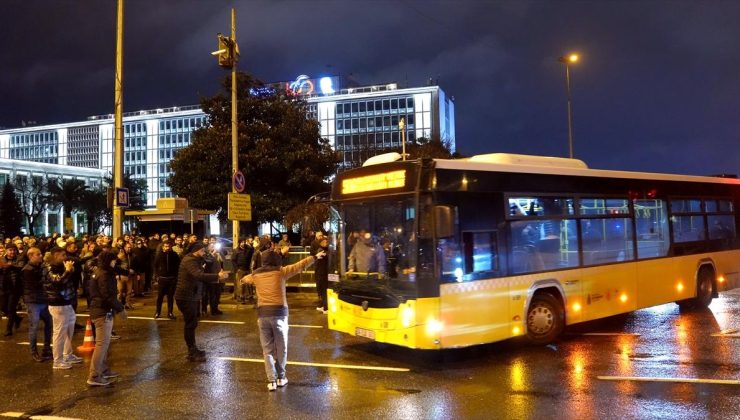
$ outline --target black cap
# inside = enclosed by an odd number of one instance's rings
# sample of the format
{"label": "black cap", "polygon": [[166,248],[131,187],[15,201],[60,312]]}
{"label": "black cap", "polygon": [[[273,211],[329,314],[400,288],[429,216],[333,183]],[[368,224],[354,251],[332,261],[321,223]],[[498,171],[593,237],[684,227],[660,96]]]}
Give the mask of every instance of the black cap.
{"label": "black cap", "polygon": [[189,253],[193,253],[205,248],[206,248],[206,245],[201,242],[197,242],[192,244],[189,250]]}

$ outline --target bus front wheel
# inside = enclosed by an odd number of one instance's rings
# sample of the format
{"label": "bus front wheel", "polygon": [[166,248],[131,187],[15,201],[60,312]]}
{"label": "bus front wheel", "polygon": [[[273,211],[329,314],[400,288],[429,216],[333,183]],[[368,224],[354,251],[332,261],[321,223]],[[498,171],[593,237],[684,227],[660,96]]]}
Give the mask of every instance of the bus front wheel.
{"label": "bus front wheel", "polygon": [[561,301],[549,293],[542,292],[536,294],[532,299],[528,309],[526,322],[527,328],[527,337],[530,342],[534,344],[541,345],[550,343],[556,340],[563,330],[565,325],[565,320],[564,309]]}

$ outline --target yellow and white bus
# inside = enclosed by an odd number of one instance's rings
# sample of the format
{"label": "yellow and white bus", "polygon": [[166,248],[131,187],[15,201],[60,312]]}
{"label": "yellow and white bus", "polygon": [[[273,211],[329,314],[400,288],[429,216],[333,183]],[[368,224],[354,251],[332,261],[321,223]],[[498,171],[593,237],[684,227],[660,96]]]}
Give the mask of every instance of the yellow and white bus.
{"label": "yellow and white bus", "polygon": [[[722,177],[704,177],[589,169],[581,160],[505,154],[478,155],[467,159],[398,161],[398,153],[371,158],[363,167],[339,173],[332,186],[334,267],[336,284],[328,293],[329,310],[328,325],[333,330],[410,348],[433,349],[462,347],[525,336],[535,344],[555,341],[565,326],[676,301],[683,308],[706,307],[720,291],[740,286],[740,242],[737,235],[740,180]],[[366,271],[358,271],[357,259],[382,256],[384,263],[364,264]],[[354,271],[346,269],[352,259]]]}

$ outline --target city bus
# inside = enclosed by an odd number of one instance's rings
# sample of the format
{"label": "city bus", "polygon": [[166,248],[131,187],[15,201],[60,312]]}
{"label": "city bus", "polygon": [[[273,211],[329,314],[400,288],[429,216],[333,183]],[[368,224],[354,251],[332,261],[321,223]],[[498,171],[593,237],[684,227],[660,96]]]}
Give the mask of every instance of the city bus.
{"label": "city bus", "polygon": [[333,286],[328,293],[328,328],[375,341],[416,349],[438,349],[464,347],[524,336],[534,344],[554,342],[567,326],[672,302],[685,309],[706,307],[722,291],[740,286],[740,242],[737,235],[740,180],[726,176],[706,177],[591,169],[581,160],[495,153],[454,160],[432,159],[402,161],[396,152],[371,158],[361,167],[339,173],[332,184],[330,230]]}

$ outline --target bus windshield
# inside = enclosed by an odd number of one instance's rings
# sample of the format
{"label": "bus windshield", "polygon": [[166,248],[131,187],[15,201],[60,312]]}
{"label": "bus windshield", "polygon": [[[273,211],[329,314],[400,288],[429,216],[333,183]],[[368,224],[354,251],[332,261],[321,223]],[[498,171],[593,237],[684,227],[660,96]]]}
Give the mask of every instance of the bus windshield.
{"label": "bus windshield", "polygon": [[406,297],[415,294],[416,266],[416,238],[415,229],[416,211],[415,200],[411,197],[390,199],[386,197],[382,199],[343,203],[338,206],[338,215],[344,223],[342,243],[336,246],[344,246],[343,269],[339,271],[346,273],[347,282],[361,284],[366,283],[387,285],[393,293]]}

